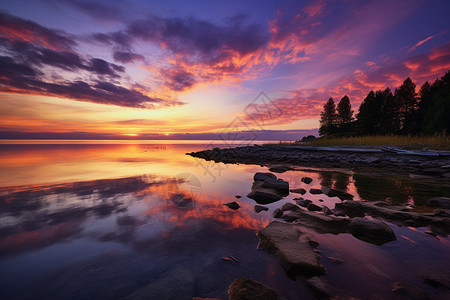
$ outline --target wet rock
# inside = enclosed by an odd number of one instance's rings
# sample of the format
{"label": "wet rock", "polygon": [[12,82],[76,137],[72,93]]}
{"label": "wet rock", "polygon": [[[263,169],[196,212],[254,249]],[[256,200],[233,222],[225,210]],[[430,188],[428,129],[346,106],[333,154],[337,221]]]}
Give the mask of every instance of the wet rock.
{"label": "wet rock", "polygon": [[312,203],[310,203],[307,207],[308,210],[311,211],[321,211],[322,209],[322,208]]}
{"label": "wet rock", "polygon": [[310,184],[313,180],[309,177],[304,177],[300,180],[306,184]]}
{"label": "wet rock", "polygon": [[323,193],[321,189],[319,189],[311,188],[309,192],[312,194],[321,194]]}
{"label": "wet rock", "polygon": [[428,200],[427,203],[429,205],[434,207],[449,208],[450,210],[450,198],[444,197],[435,197],[433,198]]}
{"label": "wet rock", "polygon": [[290,274],[313,275],[320,275],[325,273],[325,269],[320,262],[320,256],[316,254],[313,250],[318,243],[311,240],[311,237],[300,231],[297,226],[274,221],[258,232],[258,236],[260,239],[259,248],[275,255],[281,262],[286,270]]}
{"label": "wet rock", "polygon": [[257,190],[250,192],[247,196],[247,197],[256,201],[257,203],[262,204],[267,204],[275,202],[283,198],[279,195],[270,191],[266,191]]}
{"label": "wet rock", "polygon": [[286,203],[280,208],[282,212],[290,210],[291,211],[297,211],[302,209],[298,206],[294,204],[287,202],[289,203]]}
{"label": "wet rock", "polygon": [[338,210],[342,211],[347,215],[350,217],[363,217],[365,214],[364,209],[361,204],[360,202],[350,201],[345,201],[340,203],[336,203],[335,206],[336,210]]}
{"label": "wet rock", "polygon": [[289,193],[289,183],[281,179],[275,179],[277,180],[271,179],[267,179],[263,181],[262,187],[266,188],[270,188],[282,191],[285,195],[288,195]]}
{"label": "wet rock", "polygon": [[236,210],[240,208],[240,205],[236,202],[229,202],[231,203],[226,203],[222,205],[229,207],[231,209]]}
{"label": "wet rock", "polygon": [[279,173],[283,173],[287,171],[293,169],[288,166],[284,165],[280,165],[276,166],[273,166],[268,169],[271,172]]}
{"label": "wet rock", "polygon": [[235,198],[240,199],[242,197],[239,195],[235,195]]}
{"label": "wet rock", "polygon": [[268,179],[276,180],[277,179],[276,175],[275,175],[271,173],[265,172],[267,173],[260,172],[256,172],[254,176],[254,181],[264,181]]}
{"label": "wet rock", "polygon": [[349,227],[349,232],[357,238],[365,241],[371,243],[378,245],[382,245],[386,243],[391,241],[396,240],[396,236],[390,227],[382,221],[373,219],[373,220],[366,219],[364,218],[356,217],[351,220]]}
{"label": "wet rock", "polygon": [[290,221],[290,222],[295,221],[305,226],[313,229],[319,233],[331,233],[333,234],[346,233],[348,230],[349,219],[335,217],[317,213],[309,211],[297,211],[288,213],[282,216],[283,220]]}
{"label": "wet rock", "polygon": [[283,211],[280,209],[278,208],[274,210],[273,215],[274,218],[281,218],[283,215]]}
{"label": "wet rock", "polygon": [[333,213],[327,206],[323,206],[321,211],[325,214],[328,215],[332,215]]}
{"label": "wet rock", "polygon": [[329,197],[337,197],[341,200],[343,201],[346,200],[353,200],[354,196],[351,194],[344,191],[342,191],[335,189],[323,186],[321,189],[323,193],[327,195]]}
{"label": "wet rock", "polygon": [[264,206],[259,205],[255,205],[254,207],[254,211],[257,213],[261,212],[262,211],[267,211],[270,209]]}
{"label": "wet rock", "polygon": [[228,290],[229,300],[241,300],[245,299],[250,300],[277,300],[278,296],[276,292],[272,289],[258,282],[248,278],[239,278],[235,280],[230,286]]}
{"label": "wet rock", "polygon": [[306,208],[311,202],[312,204],[312,201],[310,200],[300,199],[296,199],[298,200],[295,200],[298,205]]}
{"label": "wet rock", "polygon": [[290,192],[293,193],[298,193],[302,195],[304,195],[306,192],[306,190],[302,188],[297,188],[299,189],[291,189]]}
{"label": "wet rock", "polygon": [[421,300],[430,299],[428,294],[423,290],[409,283],[405,282],[396,282],[393,287],[392,292],[395,293],[406,296],[410,299],[419,300]]}
{"label": "wet rock", "polygon": [[195,202],[194,201],[191,197],[187,197],[185,194],[181,193],[175,193],[170,196],[170,200],[178,207],[183,208],[192,208],[195,206]]}
{"label": "wet rock", "polygon": [[334,292],[333,291],[326,283],[322,278],[316,276],[309,279],[305,281],[306,286],[314,292],[316,300],[317,299],[334,299],[333,296]]}

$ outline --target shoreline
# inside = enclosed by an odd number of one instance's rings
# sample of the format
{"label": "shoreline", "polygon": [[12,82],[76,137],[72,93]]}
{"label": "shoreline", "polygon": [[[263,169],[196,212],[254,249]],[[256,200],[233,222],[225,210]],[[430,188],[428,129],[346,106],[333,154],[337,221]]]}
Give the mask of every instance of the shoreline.
{"label": "shoreline", "polygon": [[360,173],[404,175],[419,179],[426,179],[430,178],[448,180],[450,176],[450,156],[439,156],[413,155],[409,153],[398,153],[383,151],[378,147],[367,148],[343,146],[333,147],[336,151],[325,150],[330,147],[316,147],[259,145],[230,148],[214,148],[185,154],[208,161],[220,162],[228,164],[249,164],[265,166],[272,172],[280,173],[300,167],[335,169],[342,169]]}

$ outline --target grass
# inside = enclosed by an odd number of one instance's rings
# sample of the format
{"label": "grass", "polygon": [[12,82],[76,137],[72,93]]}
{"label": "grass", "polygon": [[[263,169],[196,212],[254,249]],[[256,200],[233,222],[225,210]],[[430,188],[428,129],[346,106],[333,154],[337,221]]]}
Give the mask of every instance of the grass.
{"label": "grass", "polygon": [[396,135],[374,136],[348,137],[339,137],[320,138],[308,143],[298,142],[280,142],[276,145],[297,145],[320,146],[391,146],[400,147],[404,149],[412,149],[421,150],[425,148],[432,150],[450,150],[450,136],[446,134],[437,134],[432,136],[418,136],[408,135],[404,136]]}

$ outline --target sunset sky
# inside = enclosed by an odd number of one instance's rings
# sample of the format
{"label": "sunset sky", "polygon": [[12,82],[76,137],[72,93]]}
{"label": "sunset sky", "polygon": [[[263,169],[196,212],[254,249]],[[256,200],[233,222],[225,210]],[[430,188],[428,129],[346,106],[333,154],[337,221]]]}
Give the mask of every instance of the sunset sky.
{"label": "sunset sky", "polygon": [[267,130],[261,138],[283,139],[286,133],[300,136],[318,131],[320,113],[326,100],[331,96],[337,101],[347,93],[355,111],[370,89],[397,88],[408,75],[419,86],[427,80],[433,81],[450,69],[450,0],[439,0],[253,1],[166,1],[8,0],[1,0],[0,8],[0,138],[56,137],[61,138],[208,138],[208,134],[239,130]]}

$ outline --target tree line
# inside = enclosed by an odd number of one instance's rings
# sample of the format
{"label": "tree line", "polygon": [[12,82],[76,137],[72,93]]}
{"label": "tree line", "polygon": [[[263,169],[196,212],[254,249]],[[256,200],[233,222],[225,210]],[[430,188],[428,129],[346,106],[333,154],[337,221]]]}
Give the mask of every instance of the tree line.
{"label": "tree line", "polygon": [[410,134],[421,134],[430,135],[438,133],[450,133],[450,69],[445,75],[431,84],[427,81],[423,84],[417,93],[415,84],[408,76],[399,87],[393,92],[388,87],[384,90],[370,91],[360,105],[358,113],[354,116],[349,97],[345,95],[336,105],[332,97],[327,101],[321,114],[319,133],[322,136],[380,135],[397,134],[403,135]]}

